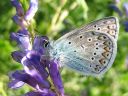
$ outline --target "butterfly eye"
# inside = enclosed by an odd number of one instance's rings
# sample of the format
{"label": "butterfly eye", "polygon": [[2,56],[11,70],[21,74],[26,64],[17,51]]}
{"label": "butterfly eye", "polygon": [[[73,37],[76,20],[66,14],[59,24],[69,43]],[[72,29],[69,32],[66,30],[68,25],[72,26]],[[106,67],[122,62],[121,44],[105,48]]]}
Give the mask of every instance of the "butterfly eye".
{"label": "butterfly eye", "polygon": [[45,41],[44,46],[44,48],[47,48],[49,45],[49,41]]}

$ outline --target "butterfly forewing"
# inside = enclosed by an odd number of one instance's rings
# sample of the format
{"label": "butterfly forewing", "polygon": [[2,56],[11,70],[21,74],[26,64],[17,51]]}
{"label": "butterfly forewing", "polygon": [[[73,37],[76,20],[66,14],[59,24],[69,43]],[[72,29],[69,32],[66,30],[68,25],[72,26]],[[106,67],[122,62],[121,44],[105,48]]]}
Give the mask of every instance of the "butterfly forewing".
{"label": "butterfly forewing", "polygon": [[81,28],[81,32],[83,29],[84,33],[86,30],[86,32],[91,31],[103,32],[107,33],[112,36],[116,41],[118,37],[119,26],[118,21],[119,20],[115,17],[107,17],[93,22],[92,23],[88,24],[85,26]]}

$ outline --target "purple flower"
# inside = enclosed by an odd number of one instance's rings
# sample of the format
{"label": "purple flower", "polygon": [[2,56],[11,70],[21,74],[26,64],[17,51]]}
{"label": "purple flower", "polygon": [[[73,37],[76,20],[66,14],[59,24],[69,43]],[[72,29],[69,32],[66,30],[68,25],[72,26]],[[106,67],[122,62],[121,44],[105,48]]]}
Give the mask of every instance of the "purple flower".
{"label": "purple flower", "polygon": [[63,85],[62,83],[60,74],[58,70],[59,70],[57,65],[53,60],[51,63],[50,61],[48,67],[50,76],[53,81],[53,83],[55,86],[57,90],[56,89],[57,93],[59,93],[59,96],[64,96],[64,92]]}
{"label": "purple flower", "polygon": [[120,9],[114,4],[110,4],[109,7],[110,8],[116,12],[117,12],[119,16],[122,16],[123,15]]}
{"label": "purple flower", "polygon": [[38,0],[30,0],[30,4],[29,9],[26,13],[25,16],[25,20],[30,21],[34,16],[38,9]]}
{"label": "purple flower", "polygon": [[[16,51],[12,52],[11,57],[17,62],[21,63],[23,67],[23,70],[17,70],[13,72],[11,72],[9,76],[11,81],[8,85],[10,88],[15,89],[16,89],[24,85],[25,84],[27,84],[35,89],[35,91],[29,92],[24,95],[26,96],[64,96],[64,90],[63,85],[59,71],[59,67],[58,66],[54,61],[55,60],[50,60],[48,52],[48,49],[45,47],[49,40],[48,39],[46,36],[37,36],[31,37],[31,35],[29,31],[28,30],[28,26],[25,25],[27,24],[24,24],[31,20],[35,14],[38,8],[37,9],[38,4],[37,0],[31,0],[29,9],[26,13],[25,16],[22,9],[22,5],[16,0],[11,0],[12,4],[16,7],[17,13],[14,17],[13,20],[22,28],[16,33],[12,32],[10,36],[11,40],[17,41],[16,42],[20,49]],[[23,23],[24,21],[25,23]]]}
{"label": "purple flower", "polygon": [[28,10],[25,14],[24,12],[21,4],[19,1],[20,0],[11,0],[12,5],[16,8],[16,12],[17,12],[15,16],[13,18],[14,22],[19,25],[22,29],[28,28],[29,24],[30,24],[29,21],[33,19],[34,16],[37,11],[38,7],[38,0],[30,0],[30,5]]}
{"label": "purple flower", "polygon": [[125,31],[128,32],[128,21],[125,21],[123,24],[125,28]]}
{"label": "purple flower", "polygon": [[21,17],[22,15],[23,17],[24,13],[21,3],[19,3],[19,0],[11,0],[12,5],[16,8],[17,15]]}
{"label": "purple flower", "polygon": [[128,16],[128,3],[124,3],[123,6],[125,10],[126,16]]}
{"label": "purple flower", "polygon": [[21,17],[17,15],[14,15],[16,16],[12,16],[14,17],[12,18],[15,23],[19,25],[22,29],[26,29],[28,26],[27,22]]}
{"label": "purple flower", "polygon": [[127,54],[125,62],[127,70],[128,68],[128,56]]}
{"label": "purple flower", "polygon": [[[44,93],[45,94],[46,94],[46,89],[48,93],[47,94],[53,94],[53,93],[57,95],[58,96],[64,96],[64,91],[62,82],[61,78],[57,64],[53,61],[45,60],[47,61],[43,62],[42,56],[45,56],[46,51],[44,47],[42,47],[48,39],[47,37],[41,36],[36,36],[34,40],[33,46],[31,48],[33,49],[29,49],[29,46],[31,46],[29,38],[28,39],[29,35],[24,34],[26,30],[23,30],[23,33],[20,29],[20,36],[18,31],[18,33],[12,33],[14,34],[10,37],[17,42],[20,46],[22,50],[12,52],[12,56],[14,60],[22,64],[24,68],[25,69],[20,71],[16,71],[12,73],[11,72],[10,78],[13,80],[9,83],[9,87],[12,88],[18,88],[25,84],[26,83],[36,89],[36,92],[29,93],[28,92],[28,96],[34,96],[29,94],[41,94],[42,92],[42,95],[36,95],[39,96],[50,96],[50,95],[43,95],[43,91]],[[50,88],[50,86],[52,86],[54,87],[54,91],[53,92]],[[51,78],[52,82],[52,83],[48,80],[48,76]],[[55,96],[56,95],[52,95],[51,96]],[[48,71],[46,69],[47,67]],[[53,82],[54,86],[52,84]],[[24,51],[23,49],[24,47]],[[49,93],[50,92],[52,93]]]}
{"label": "purple flower", "polygon": [[[128,3],[126,2],[123,3],[123,8],[126,10],[122,10],[115,4],[110,4],[109,7],[115,11],[117,14],[118,12],[118,16],[119,15],[121,20],[119,21],[121,21],[124,27],[124,29],[127,33],[128,31],[128,23],[127,19],[128,15]],[[118,0],[116,0],[116,3],[120,3],[120,1]],[[125,13],[127,14],[122,14]],[[125,12],[124,13],[124,11],[125,11]],[[123,21],[124,22],[122,22],[122,21]]]}
{"label": "purple flower", "polygon": [[32,46],[31,46],[29,37],[30,38],[29,34],[28,36],[28,31],[26,29],[22,29],[20,30],[16,33],[11,33],[10,37],[12,41],[13,40],[17,41],[17,43],[19,46],[21,50],[30,50]]}
{"label": "purple flower", "polygon": [[119,0],[115,0],[116,3],[119,3],[121,1]]}
{"label": "purple flower", "polygon": [[43,92],[29,92],[24,96],[56,96],[56,94],[51,91],[46,90]]}

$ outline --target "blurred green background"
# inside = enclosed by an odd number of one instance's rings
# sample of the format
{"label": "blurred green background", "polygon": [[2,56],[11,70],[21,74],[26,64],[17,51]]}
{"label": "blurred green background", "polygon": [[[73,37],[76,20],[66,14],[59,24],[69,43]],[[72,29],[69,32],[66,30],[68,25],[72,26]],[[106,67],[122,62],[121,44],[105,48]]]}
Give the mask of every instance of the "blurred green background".
{"label": "blurred green background", "polygon": [[[97,19],[98,19],[109,16],[115,16],[119,18],[120,24],[120,30],[118,42],[118,51],[116,59],[111,69],[100,79],[94,77],[88,76],[90,77],[81,76],[81,75],[71,71],[64,68],[62,72],[61,71],[63,82],[64,82],[65,92],[67,96],[128,96],[128,57],[128,44],[128,32],[125,32],[123,22],[128,20],[128,17],[126,17],[125,11],[123,7],[123,4],[127,2],[128,4],[128,0],[75,0],[40,0],[39,3],[39,8],[37,13],[35,17],[37,34],[43,35],[47,35],[50,39],[54,39],[54,40],[58,38],[71,30],[86,24]],[[22,65],[17,63],[13,61],[10,55],[12,51],[17,50],[17,47],[10,41],[9,36],[10,32],[15,32],[18,30],[18,26],[13,22],[11,18],[15,15],[15,10],[13,6],[11,4],[9,0],[3,1],[5,0],[0,1],[0,10],[1,8],[0,15],[0,96],[20,96],[30,90],[30,87],[25,85],[25,86],[17,90],[12,90],[7,87],[7,83],[9,82],[8,73],[15,70],[20,69],[22,69]],[[121,10],[123,15],[119,16],[110,6],[112,4],[116,5],[120,10]],[[117,4],[116,1],[120,1]]]}

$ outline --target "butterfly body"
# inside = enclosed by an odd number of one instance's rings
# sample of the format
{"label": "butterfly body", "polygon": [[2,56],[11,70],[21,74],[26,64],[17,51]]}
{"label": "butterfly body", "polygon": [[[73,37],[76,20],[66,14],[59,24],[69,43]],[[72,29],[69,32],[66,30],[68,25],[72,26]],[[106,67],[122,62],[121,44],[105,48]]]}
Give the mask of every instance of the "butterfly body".
{"label": "butterfly body", "polygon": [[87,25],[83,27],[72,31],[66,34],[57,40],[51,45],[52,47],[52,48],[49,53],[50,53],[50,57],[56,61],[60,66],[65,66],[70,69],[78,72],[84,75],[89,75],[98,76],[105,73],[112,65],[115,59],[117,51],[117,47],[118,29],[118,22],[116,18],[114,17],[108,17],[94,22]]}

